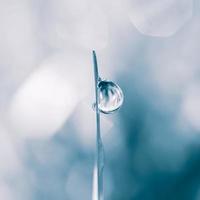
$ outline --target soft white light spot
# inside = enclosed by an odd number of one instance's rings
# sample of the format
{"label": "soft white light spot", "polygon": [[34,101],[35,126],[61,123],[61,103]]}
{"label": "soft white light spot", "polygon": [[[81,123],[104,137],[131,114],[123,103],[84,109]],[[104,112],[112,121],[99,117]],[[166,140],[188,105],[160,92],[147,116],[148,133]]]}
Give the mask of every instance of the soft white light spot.
{"label": "soft white light spot", "polygon": [[11,127],[13,131],[18,133],[27,137],[41,137],[50,136],[57,131],[69,116],[74,108],[78,100],[77,96],[77,92],[72,83],[71,83],[59,74],[52,68],[46,66],[41,68],[36,71],[28,78],[17,92],[12,101],[10,106],[9,117]]}
{"label": "soft white light spot", "polygon": [[193,10],[193,1],[191,0],[175,0],[177,1],[171,0],[151,0],[153,1],[145,0],[128,0],[129,2],[129,15],[132,22],[140,32],[147,35],[165,37],[170,36],[177,32],[192,16]]}
{"label": "soft white light spot", "polygon": [[[74,0],[76,1],[71,0],[67,1],[62,0],[60,1],[51,1],[49,7],[49,12],[46,13],[44,28],[47,29],[43,32],[46,34],[47,33],[49,34],[44,36],[46,41],[50,44],[54,46],[59,46],[68,45],[72,43],[83,47],[90,50],[95,49],[100,49],[105,48],[108,42],[108,25],[105,13],[99,4],[97,4],[90,0]],[[51,23],[48,23],[50,19]]]}
{"label": "soft white light spot", "polygon": [[185,122],[186,121],[188,125],[193,127],[194,128],[198,130],[200,130],[200,86],[196,85],[195,86],[191,86],[186,93],[183,99],[183,102],[181,107],[182,109],[181,113],[183,118]]}

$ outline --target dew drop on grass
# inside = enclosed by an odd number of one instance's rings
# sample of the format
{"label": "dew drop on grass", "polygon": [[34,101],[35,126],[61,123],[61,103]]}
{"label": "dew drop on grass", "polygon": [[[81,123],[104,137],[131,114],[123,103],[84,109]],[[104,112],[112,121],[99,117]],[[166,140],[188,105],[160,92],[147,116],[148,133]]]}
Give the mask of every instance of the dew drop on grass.
{"label": "dew drop on grass", "polygon": [[98,103],[99,109],[102,113],[107,114],[113,113],[115,111],[119,109],[122,105],[124,100],[124,96],[122,91],[120,87],[118,85],[111,81],[103,80],[104,81],[100,81],[98,85],[99,95],[99,99]]}

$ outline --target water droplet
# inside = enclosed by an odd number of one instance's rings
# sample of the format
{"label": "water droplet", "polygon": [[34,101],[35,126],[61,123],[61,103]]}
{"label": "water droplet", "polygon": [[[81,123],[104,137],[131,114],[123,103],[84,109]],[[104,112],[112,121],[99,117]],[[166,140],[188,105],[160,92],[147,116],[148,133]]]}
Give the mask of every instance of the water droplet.
{"label": "water droplet", "polygon": [[123,93],[121,89],[118,85],[111,81],[103,80],[104,81],[100,81],[98,85],[99,93],[99,101],[98,103],[99,109],[102,113],[107,114],[111,113],[119,109],[123,103],[124,97]]}

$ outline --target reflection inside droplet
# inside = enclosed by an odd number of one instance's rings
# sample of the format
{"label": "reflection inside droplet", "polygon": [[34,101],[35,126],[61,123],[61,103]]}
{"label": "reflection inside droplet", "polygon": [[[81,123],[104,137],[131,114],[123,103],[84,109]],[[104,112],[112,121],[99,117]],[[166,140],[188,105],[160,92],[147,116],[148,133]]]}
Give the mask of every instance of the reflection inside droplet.
{"label": "reflection inside droplet", "polygon": [[105,81],[100,81],[98,85],[99,93],[99,103],[98,101],[99,110],[103,113],[108,114],[114,112],[114,111],[119,109],[123,103],[124,97],[123,93],[121,89],[118,85],[111,81],[109,81],[103,80]]}

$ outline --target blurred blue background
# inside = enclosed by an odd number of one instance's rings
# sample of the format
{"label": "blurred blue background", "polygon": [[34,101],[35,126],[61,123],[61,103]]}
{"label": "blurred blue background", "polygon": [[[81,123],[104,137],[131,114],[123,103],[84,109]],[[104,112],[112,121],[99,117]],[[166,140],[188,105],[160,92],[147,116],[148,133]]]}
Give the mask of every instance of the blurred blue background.
{"label": "blurred blue background", "polygon": [[0,199],[5,200],[87,200],[92,199],[93,170],[95,154],[95,114],[91,107],[94,100],[94,90],[92,60],[91,50],[95,49],[98,57],[100,74],[104,78],[115,81],[120,85],[124,92],[125,98],[123,107],[117,112],[111,115],[102,115],[102,132],[106,155],[105,172],[104,177],[105,199],[120,200],[200,200],[200,134],[200,69],[199,65],[200,39],[200,2],[196,0],[112,0],[108,1],[84,0],[22,0],[18,1],[10,0],[0,0],[0,160]]}

